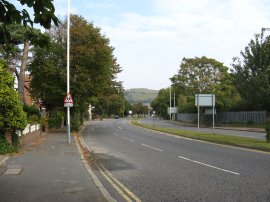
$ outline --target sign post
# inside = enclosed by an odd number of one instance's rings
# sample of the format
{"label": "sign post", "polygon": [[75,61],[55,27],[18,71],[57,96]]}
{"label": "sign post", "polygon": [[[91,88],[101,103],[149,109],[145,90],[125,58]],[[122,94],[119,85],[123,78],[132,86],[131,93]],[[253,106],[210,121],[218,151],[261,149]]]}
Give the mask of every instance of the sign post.
{"label": "sign post", "polygon": [[200,110],[200,106],[205,107],[212,107],[213,119],[213,130],[215,127],[215,122],[214,118],[215,110],[214,111],[215,105],[215,94],[195,94],[195,105],[197,106],[198,110],[198,133],[199,131],[199,124]]}

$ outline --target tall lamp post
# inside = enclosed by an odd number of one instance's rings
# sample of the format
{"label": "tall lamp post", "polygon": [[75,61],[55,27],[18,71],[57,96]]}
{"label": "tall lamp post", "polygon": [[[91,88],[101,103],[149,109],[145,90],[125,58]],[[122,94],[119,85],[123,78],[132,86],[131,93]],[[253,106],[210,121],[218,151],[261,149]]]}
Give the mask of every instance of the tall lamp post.
{"label": "tall lamp post", "polygon": [[[67,95],[69,95],[70,91],[70,83],[69,79],[70,75],[69,76],[70,70],[69,72],[70,68],[70,0],[68,0],[67,15]],[[69,145],[71,141],[70,132],[70,107],[67,107],[67,133],[68,139],[68,143]]]}

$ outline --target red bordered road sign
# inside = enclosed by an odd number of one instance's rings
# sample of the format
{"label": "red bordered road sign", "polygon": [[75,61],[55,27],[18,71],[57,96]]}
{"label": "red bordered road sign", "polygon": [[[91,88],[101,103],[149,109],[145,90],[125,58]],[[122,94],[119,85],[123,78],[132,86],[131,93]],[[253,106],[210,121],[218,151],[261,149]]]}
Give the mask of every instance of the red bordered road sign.
{"label": "red bordered road sign", "polygon": [[73,101],[72,97],[70,93],[68,93],[65,98],[64,101],[64,106],[67,107],[73,107]]}

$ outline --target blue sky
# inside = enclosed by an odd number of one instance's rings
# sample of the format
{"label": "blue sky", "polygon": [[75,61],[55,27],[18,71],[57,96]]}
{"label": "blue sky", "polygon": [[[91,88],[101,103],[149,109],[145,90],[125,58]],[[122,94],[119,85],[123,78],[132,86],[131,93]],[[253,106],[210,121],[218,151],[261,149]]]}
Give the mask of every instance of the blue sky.
{"label": "blue sky", "polygon": [[[153,89],[158,89],[170,86],[169,78],[178,72],[181,61],[183,57],[199,57],[204,56],[215,59],[223,63],[229,67],[232,62],[232,58],[240,55],[240,51],[244,49],[256,33],[260,33],[262,27],[270,27],[270,0],[264,0],[153,0],[70,0],[72,13],[81,15],[87,20],[96,26],[101,28],[101,32],[110,38],[111,45],[115,47],[114,55],[116,56],[123,71],[117,78],[123,82],[125,89],[143,87]],[[62,18],[66,15],[67,7],[67,0],[54,0],[57,15]]]}

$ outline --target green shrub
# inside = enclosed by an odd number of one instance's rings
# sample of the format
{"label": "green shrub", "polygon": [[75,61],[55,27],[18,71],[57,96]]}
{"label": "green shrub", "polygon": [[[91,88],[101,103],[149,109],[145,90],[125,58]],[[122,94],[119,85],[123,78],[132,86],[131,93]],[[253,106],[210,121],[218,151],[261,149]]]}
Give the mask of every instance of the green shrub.
{"label": "green shrub", "polygon": [[28,123],[31,124],[35,124],[40,123],[40,117],[35,114],[34,114],[28,117]]}
{"label": "green shrub", "polygon": [[48,122],[49,128],[59,128],[61,127],[63,115],[62,112],[56,112],[54,116],[49,117]]}
{"label": "green shrub", "polygon": [[3,130],[0,129],[0,154],[4,154],[17,152],[18,151],[19,143],[19,138],[17,134],[13,133],[12,136],[12,145],[11,145],[6,141]]}
{"label": "green shrub", "polygon": [[79,131],[80,129],[80,114],[78,113],[73,113],[71,117],[71,131]]}
{"label": "green shrub", "polygon": [[25,112],[23,111],[23,107],[21,103],[19,95],[14,89],[14,78],[11,73],[7,70],[6,66],[8,66],[2,61],[4,60],[0,59],[0,128],[4,131],[12,133],[12,138],[14,134],[13,131],[18,130],[22,130],[26,127],[27,123],[27,117]]}
{"label": "green shrub", "polygon": [[31,117],[33,115],[35,115],[39,117],[39,119],[41,115],[40,114],[39,109],[34,106],[25,105],[24,104],[23,109],[25,113],[26,111],[28,120],[30,116]]}

